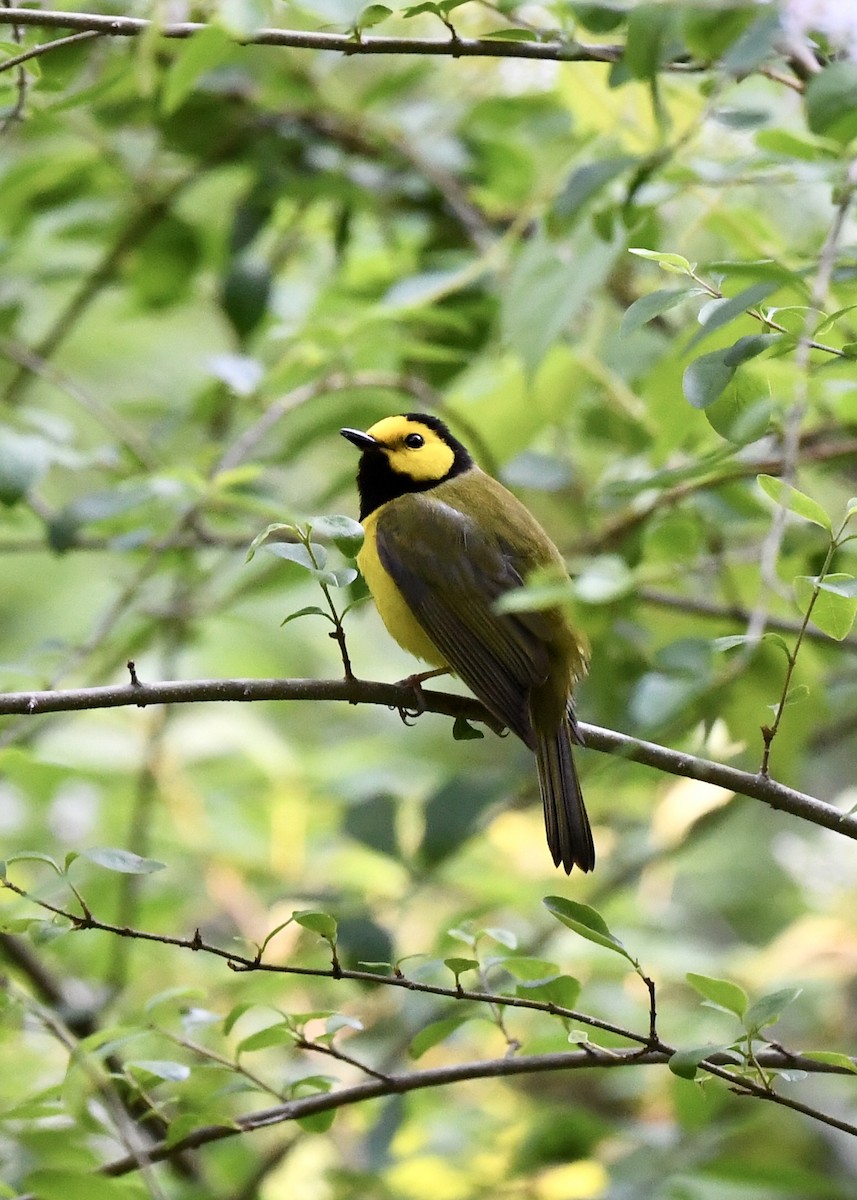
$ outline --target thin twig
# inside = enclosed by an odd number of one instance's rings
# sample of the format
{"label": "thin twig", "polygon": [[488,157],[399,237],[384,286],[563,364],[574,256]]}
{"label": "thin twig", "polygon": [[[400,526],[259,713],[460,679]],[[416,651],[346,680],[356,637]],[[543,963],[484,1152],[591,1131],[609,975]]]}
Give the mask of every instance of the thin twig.
{"label": "thin twig", "polygon": [[[611,63],[619,61],[625,52],[621,44],[585,44],[575,41],[518,42],[487,38],[465,39],[457,36],[443,39],[430,39],[406,37],[385,37],[272,28],[263,28],[240,40],[239,44],[337,51],[346,55],[410,55],[456,57],[521,58],[551,61]],[[151,27],[152,22],[139,18],[80,12],[43,11],[24,8],[9,8],[6,20],[30,26],[94,31],[109,37],[139,37]],[[157,28],[159,36],[169,39],[186,39],[210,27],[206,24],[197,22],[174,22]],[[662,65],[661,69],[686,74],[710,71],[709,64],[693,61],[682,55]]]}
{"label": "thin twig", "polygon": [[87,30],[68,35],[33,47],[15,56],[0,61],[0,74],[35,58],[40,57],[56,49],[80,42],[96,39],[104,35],[94,30]]}

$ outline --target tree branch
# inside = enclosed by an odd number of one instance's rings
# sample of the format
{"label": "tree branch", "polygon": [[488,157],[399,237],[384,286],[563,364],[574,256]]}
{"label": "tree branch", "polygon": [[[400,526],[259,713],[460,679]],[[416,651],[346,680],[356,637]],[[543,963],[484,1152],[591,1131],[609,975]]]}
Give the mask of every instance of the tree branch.
{"label": "tree branch", "polygon": [[[332,701],[375,704],[406,712],[414,707],[414,689],[405,683],[390,684],[364,680],[264,679],[224,679],[131,684],[55,691],[37,691],[0,694],[0,715],[34,716],[39,714],[161,704],[237,701]],[[585,746],[603,753],[619,756],[673,775],[696,779],[766,803],[773,808],[857,840],[857,816],[844,813],[832,805],[759,774],[754,774],[601,727],[580,723]],[[477,700],[466,696],[421,689],[422,710],[487,724],[496,729],[496,721]]]}
{"label": "tree branch", "polygon": [[[464,1063],[412,1072],[342,1088],[337,1091],[304,1097],[236,1118],[233,1124],[204,1126],[171,1145],[164,1142],[144,1152],[147,1162],[156,1162],[222,1139],[364,1102],[379,1097],[437,1087],[469,1080],[561,1071],[664,1065],[674,1052],[671,1047],[662,1045],[646,1051],[602,1049],[588,1044],[584,1049],[561,1053],[531,1055]],[[735,1064],[735,1057],[721,1052],[700,1064],[702,1068],[754,1095],[788,1107],[857,1136],[857,1128],[761,1088],[721,1067]],[[774,1049],[757,1053],[758,1064],[774,1069],[799,1067],[812,1072],[845,1074],[849,1071]],[[141,1155],[128,1155],[105,1165],[99,1173],[113,1177],[127,1174],[139,1169]]]}
{"label": "tree branch", "polygon": [[[269,28],[264,28],[239,40],[242,45],[274,46],[335,51],[348,55],[415,55],[461,57],[524,58],[550,61],[612,63],[620,60],[625,52],[622,45],[583,44],[576,41],[519,42],[488,38],[467,39],[463,38],[432,39],[401,37],[358,36],[353,33],[337,33]],[[82,31],[90,31],[110,37],[137,37],[149,29],[153,22],[128,16],[112,16],[90,13],[10,8],[3,11],[4,22],[43,28],[65,28]],[[186,39],[208,28],[208,24],[196,22],[174,22],[157,29],[159,36],[170,39]],[[707,64],[691,61],[682,55],[663,65],[661,69],[685,73],[697,73],[709,69]]]}

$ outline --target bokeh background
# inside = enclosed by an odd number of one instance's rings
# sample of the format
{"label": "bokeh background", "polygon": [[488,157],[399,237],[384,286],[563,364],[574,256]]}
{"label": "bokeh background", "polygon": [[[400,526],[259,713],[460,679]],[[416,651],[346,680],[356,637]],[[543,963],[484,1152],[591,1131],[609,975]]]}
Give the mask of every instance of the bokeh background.
{"label": "bokeh background", "polygon": [[[755,772],[797,651],[770,769],[779,780],[848,811],[857,803],[854,543],[845,541],[828,567],[843,578],[801,635],[808,585],[824,568],[830,533],[775,506],[755,476],[785,474],[841,527],[857,476],[857,253],[851,208],[857,88],[845,5],[702,4],[448,3],[395,11],[343,1],[222,0],[197,7],[136,4],[122,9],[155,22],[141,37],[80,40],[0,72],[0,498],[0,687],[12,691],[125,682],[130,658],[142,680],[341,676],[339,653],[322,616],[286,617],[326,601],[312,572],[250,543],[268,524],[356,513],[354,452],[336,432],[399,411],[434,411],[535,511],[566,555],[574,582],[566,600],[592,643],[592,670],[577,697],[582,719]],[[595,906],[657,986],[661,1037],[683,1048],[742,1039],[736,1014],[703,1006],[686,973],[732,979],[752,997],[799,988],[771,1035],[791,1049],[854,1053],[857,865],[852,841],[725,791],[584,750],[578,757],[600,858],[594,876],[555,874],[545,846],[532,757],[511,739],[453,740],[450,720],[427,713],[408,727],[384,707],[311,702],[195,705],[0,718],[0,830],[9,879],[32,898],[2,892],[5,974],[0,1041],[2,1195],[421,1200],[748,1199],[853,1196],[857,1140],[827,1124],[655,1066],[478,1080],[350,1106],[329,1119],[236,1136],[127,1179],[89,1175],[126,1152],[148,1119],[155,1141],[365,1077],[353,1064],[295,1044],[313,1038],[386,1073],[465,1062],[628,1042],[557,1018],[352,981],[230,970],[222,958],[71,927],[37,901],[80,912],[73,888],[102,922],[207,942],[246,956],[297,910],[333,916],[343,965],[398,963],[408,976],[454,989],[447,957],[478,960],[461,984],[500,993],[554,974],[579,980],[579,1010],[645,1036],[649,996],[627,961],[560,925],[540,903],[549,894]],[[446,20],[461,37],[494,37],[499,52],[578,39],[616,62],[350,54],[237,44],[265,25],[365,36],[447,37]],[[392,682],[416,669],[362,602],[344,620],[356,675]],[[853,1080],[795,1072],[775,1084],[783,1094],[848,1123],[857,1115]],[[268,943],[265,961],[325,969],[331,957],[323,936],[291,920]],[[8,60],[64,31],[9,25],[0,48]],[[159,37],[161,23],[204,20],[206,31],[185,42]],[[164,868],[137,874],[104,847],[131,852]],[[359,581],[329,591],[340,612],[362,596]],[[328,545],[331,570],[349,562]]]}

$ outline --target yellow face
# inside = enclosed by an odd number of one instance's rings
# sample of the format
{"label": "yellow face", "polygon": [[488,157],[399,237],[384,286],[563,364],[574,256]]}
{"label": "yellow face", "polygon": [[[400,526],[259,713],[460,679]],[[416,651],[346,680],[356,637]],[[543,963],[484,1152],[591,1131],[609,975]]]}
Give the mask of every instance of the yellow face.
{"label": "yellow face", "polygon": [[396,472],[422,482],[443,479],[453,466],[455,455],[454,451],[437,432],[421,422],[412,420],[404,416],[390,416],[379,421],[367,431],[384,449],[391,467]]}

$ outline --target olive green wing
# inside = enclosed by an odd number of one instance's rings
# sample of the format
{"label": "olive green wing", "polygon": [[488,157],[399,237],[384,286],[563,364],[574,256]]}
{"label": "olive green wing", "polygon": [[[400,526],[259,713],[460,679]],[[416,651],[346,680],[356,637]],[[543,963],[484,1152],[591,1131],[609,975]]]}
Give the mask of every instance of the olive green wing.
{"label": "olive green wing", "polygon": [[547,680],[551,661],[544,643],[527,622],[514,615],[497,614],[492,607],[499,596],[523,583],[511,550],[499,539],[485,536],[474,519],[447,504],[421,493],[400,498],[380,513],[375,529],[379,559],[398,587],[412,613],[450,667],[494,714],[532,748],[536,748],[529,705],[531,689]]}

